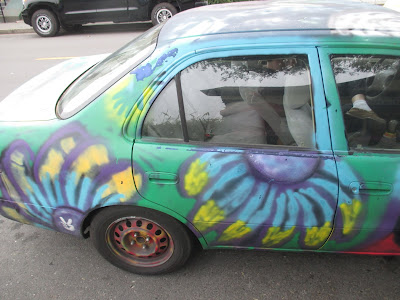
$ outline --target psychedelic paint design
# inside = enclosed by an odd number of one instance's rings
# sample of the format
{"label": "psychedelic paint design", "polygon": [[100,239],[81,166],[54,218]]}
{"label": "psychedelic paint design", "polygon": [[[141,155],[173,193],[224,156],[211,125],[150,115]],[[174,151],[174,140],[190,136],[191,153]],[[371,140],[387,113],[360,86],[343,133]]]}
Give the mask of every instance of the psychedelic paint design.
{"label": "psychedelic paint design", "polygon": [[194,157],[185,163],[182,171],[185,175],[180,189],[189,196],[196,197],[196,204],[189,218],[199,230],[205,234],[214,231],[216,244],[234,244],[240,246],[244,240],[256,240],[253,246],[269,248],[280,247],[289,242],[296,236],[300,248],[308,249],[319,248],[327,239],[331,232],[337,198],[337,181],[334,169],[326,166],[333,166],[333,161],[325,161],[317,157],[306,157],[308,158],[271,156],[259,154],[244,153],[243,155],[206,154]]}
{"label": "psychedelic paint design", "polygon": [[[179,145],[164,147],[137,144],[140,153],[137,158],[145,172],[159,168],[159,164],[168,166],[165,156],[174,161],[183,161],[177,171],[181,179],[178,192],[174,191],[175,187],[159,184],[157,188],[158,192],[139,188],[137,192],[149,199],[165,198],[167,192],[174,199],[174,203],[160,200],[162,204],[170,207],[187,218],[204,236],[210,247],[244,247],[315,250],[320,249],[328,251],[362,251],[358,245],[362,242],[366,245],[374,241],[384,240],[390,238],[399,239],[391,233],[396,226],[397,218],[386,216],[386,228],[393,228],[384,231],[364,230],[363,225],[378,222],[381,216],[375,214],[367,198],[350,192],[346,185],[338,184],[335,162],[333,157],[313,155],[306,157],[302,155],[281,156],[270,153],[266,154],[254,154],[251,149],[240,153],[229,153],[223,149],[206,152],[200,148],[183,149]],[[348,165],[342,165],[343,170],[356,181],[361,180],[360,175]],[[389,200],[395,212],[400,205],[400,201],[396,198]],[[393,247],[387,249],[387,253],[396,253],[399,247],[393,240]],[[337,210],[339,193],[342,199]],[[334,229],[334,223],[341,225]],[[354,243],[355,238],[361,242]]]}
{"label": "psychedelic paint design", "polygon": [[[345,133],[343,112],[330,60],[332,53],[344,54],[351,49],[350,56],[375,55],[400,56],[400,49],[388,34],[373,38],[349,35],[341,38],[339,46],[330,48],[339,38],[333,35],[323,36],[320,26],[299,34],[290,29],[281,36],[257,30],[231,33],[232,27],[222,34],[215,33],[213,28],[204,27],[208,34],[201,35],[199,28],[181,20],[180,27],[169,31],[162,31],[152,54],[112,82],[107,90],[74,115],[63,120],[54,115],[57,99],[45,99],[52,105],[47,113],[54,118],[0,123],[0,214],[17,221],[82,237],[93,215],[100,214],[113,206],[125,206],[145,208],[174,218],[189,229],[205,248],[249,248],[385,254],[400,254],[400,158],[398,149],[386,152],[377,148],[370,151],[349,151]],[[295,83],[291,86],[307,87],[310,100],[306,103],[312,112],[310,136],[315,144],[311,147],[298,144],[286,144],[278,137],[274,144],[209,142],[212,134],[204,124],[205,140],[195,140],[159,137],[142,137],[141,129],[146,115],[167,85],[175,79],[174,89],[182,89],[181,73],[198,62],[217,61],[233,56],[242,66],[249,55],[253,57],[252,63],[262,68],[276,56],[286,56],[288,71],[297,66],[289,64],[301,56],[307,59],[306,83]],[[223,92],[234,90],[235,101],[241,97],[239,85],[232,87],[225,77],[221,86],[199,90],[206,97],[222,97]],[[139,217],[130,216],[130,220],[118,220],[116,233],[129,232],[132,219],[140,232],[143,224]],[[278,108],[279,118],[286,118],[283,105],[271,101],[270,106]],[[176,111],[182,124],[186,113],[181,103]],[[369,43],[371,49],[352,46],[356,42]],[[264,139],[272,130],[264,119]],[[288,86],[275,84],[276,95]],[[271,24],[264,24],[265,16],[259,16],[259,23],[268,29]],[[372,49],[373,42],[383,45],[385,49]],[[214,83],[215,78],[211,76],[204,81]],[[130,245],[147,238],[141,236]],[[220,23],[221,31],[228,24]]]}
{"label": "psychedelic paint design", "polygon": [[73,123],[52,135],[36,154],[32,150],[23,140],[14,141],[3,153],[1,160],[1,166],[2,170],[0,188],[5,199],[13,199],[13,201],[2,200],[0,207],[2,213],[13,219],[23,222],[80,236],[80,229],[82,222],[88,211],[96,208],[116,204],[135,203],[138,199],[132,179],[132,171],[137,185],[141,185],[143,176],[138,167],[132,169],[129,159],[116,161],[101,140],[90,136],[79,124]]}

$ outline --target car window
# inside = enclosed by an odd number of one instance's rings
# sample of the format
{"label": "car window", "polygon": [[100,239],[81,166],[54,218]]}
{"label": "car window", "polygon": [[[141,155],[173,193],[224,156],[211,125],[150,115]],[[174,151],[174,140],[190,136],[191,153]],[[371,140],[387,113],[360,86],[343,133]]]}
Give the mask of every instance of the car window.
{"label": "car window", "polygon": [[168,138],[178,138],[183,139],[177,96],[176,85],[175,80],[171,80],[167,86],[162,91],[158,97],[156,102],[152,105],[151,109],[147,115],[143,124],[142,135],[147,137]]}
{"label": "car window", "polygon": [[[185,69],[179,74],[181,84],[185,121],[187,125],[188,141],[224,144],[259,144],[295,146],[314,148],[314,123],[310,74],[308,60],[306,55],[282,55],[278,56],[265,56],[235,57],[205,60],[194,64]],[[163,120],[167,114],[169,117],[173,108],[167,104],[164,109],[159,109],[161,105],[157,102],[167,101],[162,92],[150,110],[149,114],[144,123],[142,136],[152,136],[148,130],[150,117],[154,119]],[[171,138],[178,137],[173,131],[156,137]],[[171,120],[179,115],[175,112]]]}
{"label": "car window", "polygon": [[71,117],[92,101],[111,85],[139,64],[151,54],[155,49],[158,36],[163,24],[160,24],[147,31],[111,55],[79,77],[62,95],[57,105],[56,111],[58,116],[63,119]]}
{"label": "car window", "polygon": [[350,149],[356,150],[369,149],[400,149],[400,134],[399,130],[400,112],[400,79],[399,75],[400,63],[400,58],[394,56],[372,55],[332,55],[330,58],[334,73],[337,87],[340,98],[348,145]]}

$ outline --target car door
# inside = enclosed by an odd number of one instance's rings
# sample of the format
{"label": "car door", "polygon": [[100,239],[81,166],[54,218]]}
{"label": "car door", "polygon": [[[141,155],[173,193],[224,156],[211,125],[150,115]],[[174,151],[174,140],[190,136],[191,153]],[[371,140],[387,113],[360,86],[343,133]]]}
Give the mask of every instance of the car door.
{"label": "car door", "polygon": [[97,5],[97,1],[89,0],[63,0],[63,22],[67,24],[79,24],[86,23],[89,21],[95,21],[97,18],[96,13]]}
{"label": "car door", "polygon": [[[338,184],[335,162],[332,154],[325,102],[316,48],[297,49],[292,48],[285,50],[243,50],[215,52],[196,56],[177,67],[175,72],[163,78],[167,84],[150,95],[151,108],[143,110],[137,131],[132,156],[134,164],[144,170],[146,178],[135,178],[140,194],[147,199],[172,210],[183,216],[201,232],[210,246],[227,246],[296,249],[318,249],[325,243],[332,231],[338,195]],[[147,184],[138,183],[145,180]]]}
{"label": "car door", "polygon": [[96,0],[97,5],[96,10],[96,16],[98,21],[128,21],[128,0]]}
{"label": "car door", "polygon": [[334,154],[337,162],[339,181],[339,197],[338,210],[335,221],[335,231],[323,250],[357,252],[386,253],[395,253],[400,251],[400,221],[400,136],[399,132],[400,110],[400,50],[379,49],[321,48],[319,50],[327,99]]}
{"label": "car door", "polygon": [[128,19],[131,21],[135,21],[150,20],[150,6],[154,3],[146,0],[127,0],[128,10]]}

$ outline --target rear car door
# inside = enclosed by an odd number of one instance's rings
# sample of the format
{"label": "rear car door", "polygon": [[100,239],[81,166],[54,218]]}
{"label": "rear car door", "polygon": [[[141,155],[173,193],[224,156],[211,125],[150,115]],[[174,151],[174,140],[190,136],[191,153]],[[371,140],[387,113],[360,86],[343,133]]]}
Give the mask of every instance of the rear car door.
{"label": "rear car door", "polygon": [[319,50],[327,99],[329,105],[328,110],[332,136],[332,144],[338,168],[339,184],[339,200],[334,233],[323,249],[335,251],[380,253],[395,253],[400,251],[400,138],[400,50],[379,49],[321,48]]}
{"label": "rear car door", "polygon": [[183,216],[200,231],[210,246],[227,246],[296,249],[319,249],[331,235],[338,194],[338,183],[335,163],[332,152],[323,89],[316,48],[297,49],[291,48],[275,50],[242,50],[214,52],[193,57],[178,67],[178,71],[156,81],[170,82],[150,95],[151,109],[144,109],[140,119],[133,150],[133,162],[145,171],[147,178],[135,178],[136,181],[145,180],[147,184],[138,184],[140,193],[144,198],[169,208]]}

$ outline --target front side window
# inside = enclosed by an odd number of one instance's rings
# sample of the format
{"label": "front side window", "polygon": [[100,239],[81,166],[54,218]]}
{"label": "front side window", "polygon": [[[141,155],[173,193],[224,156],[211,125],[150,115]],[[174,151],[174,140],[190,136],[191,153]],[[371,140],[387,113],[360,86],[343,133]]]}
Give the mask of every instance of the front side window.
{"label": "front side window", "polygon": [[[182,99],[181,108],[184,112],[185,119],[181,126],[183,131],[187,131],[187,141],[223,144],[256,145],[278,145],[314,148],[314,120],[313,116],[311,84],[308,60],[306,55],[281,55],[279,56],[261,56],[235,57],[205,60],[194,64],[180,72],[177,82],[180,88],[176,89],[177,97]],[[166,114],[171,115],[172,106],[168,104],[164,110],[159,110],[159,102],[164,101],[164,97],[160,97],[155,100],[143,125],[142,136],[153,136],[148,129],[153,126],[155,121],[150,125],[150,119],[162,119]],[[165,138],[176,138],[173,133],[161,136]],[[154,117],[156,110],[159,118]]]}
{"label": "front side window", "polygon": [[400,58],[395,56],[371,55],[331,55],[331,61],[336,83],[340,98],[348,145],[350,149],[354,150],[371,149],[400,149],[400,136],[399,132],[400,112]]}

